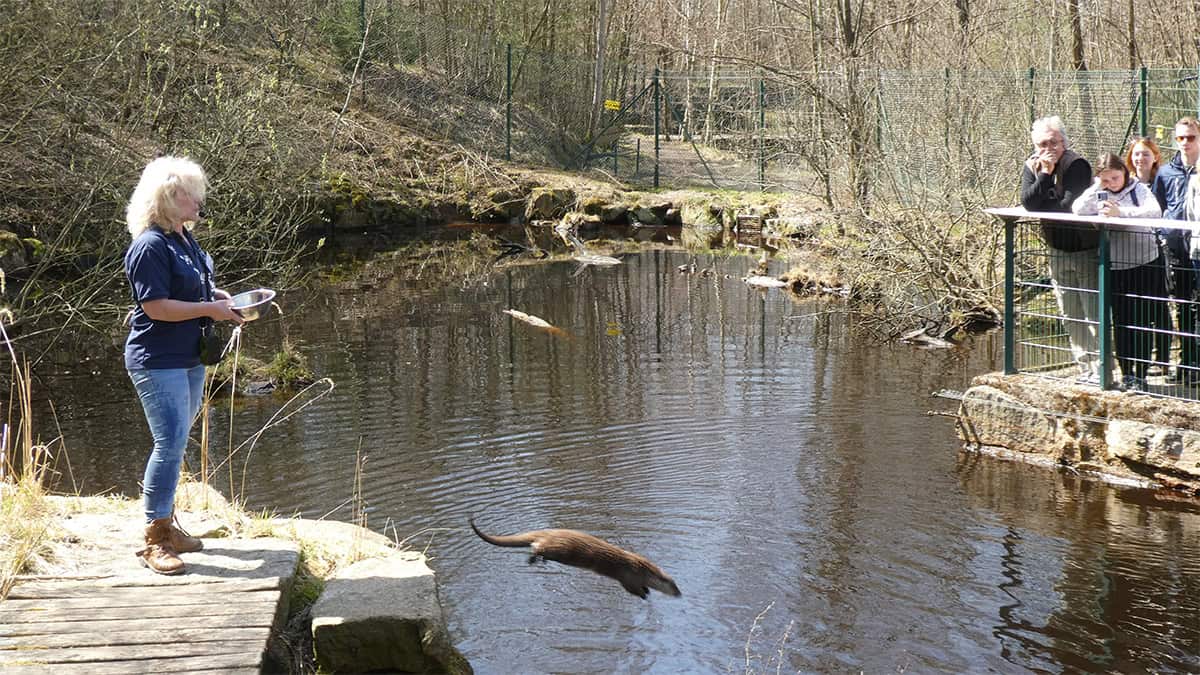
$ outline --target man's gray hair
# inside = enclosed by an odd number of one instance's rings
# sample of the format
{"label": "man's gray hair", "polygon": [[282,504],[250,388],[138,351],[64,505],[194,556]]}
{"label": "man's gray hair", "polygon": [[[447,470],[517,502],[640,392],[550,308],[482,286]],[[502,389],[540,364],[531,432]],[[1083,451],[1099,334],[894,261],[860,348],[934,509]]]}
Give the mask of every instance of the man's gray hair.
{"label": "man's gray hair", "polygon": [[1036,119],[1032,124],[1031,137],[1051,131],[1057,132],[1062,138],[1064,147],[1069,146],[1068,138],[1062,121],[1059,116],[1055,115]]}

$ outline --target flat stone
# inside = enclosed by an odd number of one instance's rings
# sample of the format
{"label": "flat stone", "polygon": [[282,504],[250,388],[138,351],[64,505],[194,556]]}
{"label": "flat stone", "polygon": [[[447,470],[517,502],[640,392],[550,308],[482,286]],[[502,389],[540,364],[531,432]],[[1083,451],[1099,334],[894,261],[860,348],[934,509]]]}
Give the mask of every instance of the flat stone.
{"label": "flat stone", "polygon": [[393,555],[410,556],[414,559],[424,560],[418,553],[405,553],[397,550],[392,540],[383,535],[350,523],[328,520],[320,520],[297,518],[274,518],[271,522],[274,532],[292,539],[309,542],[317,542],[327,548],[348,551],[352,558],[361,558]]}
{"label": "flat stone", "polygon": [[658,208],[642,205],[637,205],[632,212],[635,219],[640,223],[646,225],[660,225],[664,223],[663,219],[668,208],[664,205],[657,205]]}
{"label": "flat stone", "polygon": [[450,642],[438,598],[435,577],[423,558],[415,559],[410,556],[391,556],[360,561],[340,571],[326,583],[324,590],[312,609],[312,626],[316,656],[323,669],[340,672],[387,671],[468,673],[472,669]]}
{"label": "flat stone", "polygon": [[[181,554],[188,572],[172,577],[158,575],[141,566],[134,552],[142,548],[145,523],[139,501],[50,496],[46,499],[61,516],[56,523],[58,534],[49,544],[53,550],[50,562],[32,571],[39,575],[104,577],[119,580],[130,577],[161,584],[202,582],[206,579],[257,578],[292,578],[298,559],[298,546],[293,542],[270,538],[242,539],[216,538],[212,536],[228,530],[227,522],[218,512],[177,510],[179,521],[186,530],[202,539],[206,549],[199,552]],[[218,509],[230,509],[226,501],[214,492],[221,501],[211,503]]]}

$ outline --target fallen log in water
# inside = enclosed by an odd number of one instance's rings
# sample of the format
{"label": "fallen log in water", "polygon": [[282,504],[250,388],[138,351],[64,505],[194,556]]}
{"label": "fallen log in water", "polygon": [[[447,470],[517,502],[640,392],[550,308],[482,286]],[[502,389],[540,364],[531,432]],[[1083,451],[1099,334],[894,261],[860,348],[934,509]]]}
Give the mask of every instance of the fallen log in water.
{"label": "fallen log in water", "polygon": [[564,337],[570,337],[566,331],[551,324],[542,318],[514,309],[506,309],[502,312],[520,321],[557,336]]}

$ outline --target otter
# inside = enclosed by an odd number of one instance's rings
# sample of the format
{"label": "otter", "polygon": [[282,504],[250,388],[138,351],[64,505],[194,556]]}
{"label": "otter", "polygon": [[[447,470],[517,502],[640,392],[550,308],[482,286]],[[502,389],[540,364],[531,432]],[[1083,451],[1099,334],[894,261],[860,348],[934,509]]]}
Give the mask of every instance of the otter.
{"label": "otter", "polygon": [[618,581],[626,591],[643,599],[647,598],[650,588],[671,596],[678,597],[682,595],[673,579],[646,558],[618,547],[597,537],[573,530],[563,529],[544,529],[506,536],[494,536],[486,534],[478,529],[472,516],[468,522],[478,537],[491,544],[502,547],[519,547],[530,546],[531,552],[528,563],[532,564],[540,560],[552,560],[560,563],[590,570]]}

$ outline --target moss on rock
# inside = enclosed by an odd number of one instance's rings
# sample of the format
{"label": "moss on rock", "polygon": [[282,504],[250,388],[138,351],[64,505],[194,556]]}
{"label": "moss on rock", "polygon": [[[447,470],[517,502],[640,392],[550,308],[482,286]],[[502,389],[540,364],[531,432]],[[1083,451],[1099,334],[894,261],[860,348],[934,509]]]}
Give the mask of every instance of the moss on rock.
{"label": "moss on rock", "polygon": [[540,186],[532,189],[528,197],[524,214],[527,220],[547,220],[559,218],[569,210],[576,200],[576,192],[570,188],[561,188]]}
{"label": "moss on rock", "polygon": [[17,234],[4,230],[0,230],[0,268],[9,273],[29,266],[30,258],[29,252],[26,248],[26,244]]}

